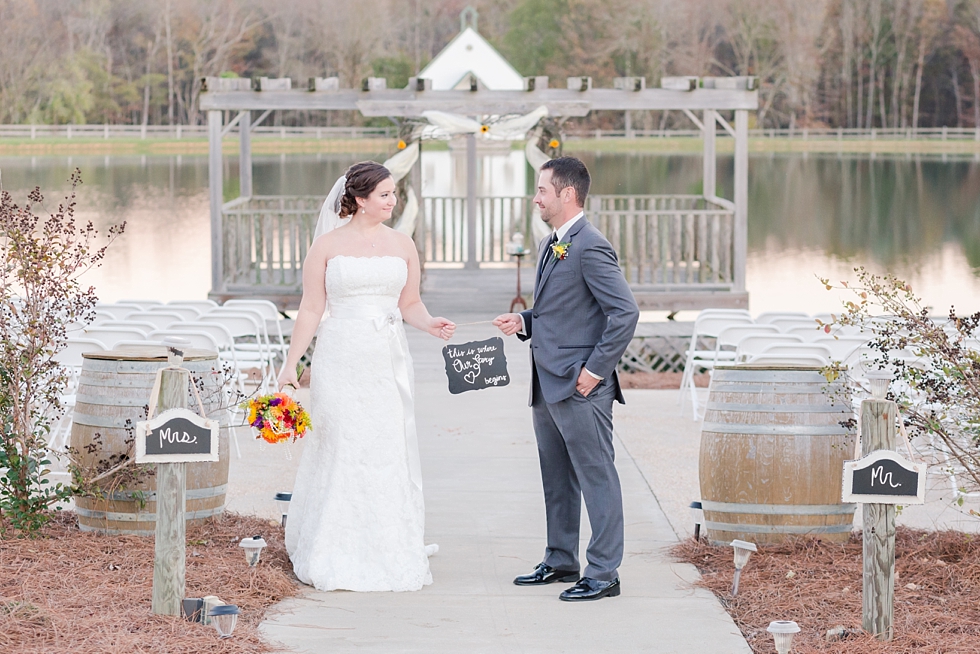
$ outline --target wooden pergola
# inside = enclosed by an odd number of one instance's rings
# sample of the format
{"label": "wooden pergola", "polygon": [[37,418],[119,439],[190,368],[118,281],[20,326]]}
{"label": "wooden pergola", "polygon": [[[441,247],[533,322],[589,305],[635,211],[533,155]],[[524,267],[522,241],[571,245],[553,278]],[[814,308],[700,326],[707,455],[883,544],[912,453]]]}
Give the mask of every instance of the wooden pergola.
{"label": "wooden pergola", "polygon": [[[253,91],[245,80],[207,79],[199,103],[208,116],[210,209],[212,246],[212,296],[221,299],[232,297],[265,297],[284,308],[296,306],[301,292],[302,266],[323,197],[253,196],[250,131],[275,110],[359,111],[363,116],[421,120],[423,111],[433,110],[469,116],[526,114],[544,105],[555,118],[582,117],[593,111],[682,110],[703,133],[703,192],[699,195],[613,195],[589,197],[588,215],[617,248],[624,270],[642,307],[675,311],[713,306],[748,306],[745,285],[748,194],[748,113],[759,107],[754,78],[665,78],[660,88],[646,88],[643,78],[617,78],[615,88],[592,88],[591,78],[568,78],[566,88],[549,88],[546,76],[527,79],[527,91],[496,91],[484,89],[474,80],[470,90],[432,91],[423,79],[412,79],[407,89],[385,89],[382,80],[365,80],[364,90],[340,89],[336,78],[310,80],[310,91],[291,89],[289,80],[260,80]],[[476,139],[470,134],[467,146],[468,198],[426,198],[415,235],[425,261],[457,263],[473,268],[486,261],[507,261],[503,246],[513,231],[532,237],[530,198],[476,198]],[[222,136],[238,128],[241,198],[222,203]],[[734,138],[734,199],[718,198],[716,183],[716,140],[719,129]],[[237,112],[226,126],[222,120],[226,111]],[[719,112],[734,112],[732,125]],[[263,112],[253,122],[252,112]]]}

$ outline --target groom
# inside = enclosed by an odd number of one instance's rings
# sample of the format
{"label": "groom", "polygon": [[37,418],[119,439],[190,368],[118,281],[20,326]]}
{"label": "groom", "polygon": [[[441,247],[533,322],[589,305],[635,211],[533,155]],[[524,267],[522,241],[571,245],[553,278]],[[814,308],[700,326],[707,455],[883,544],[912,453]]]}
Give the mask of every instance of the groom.
{"label": "groom", "polygon": [[[614,463],[612,401],[624,402],[615,368],[633,335],[640,312],[620,268],[613,247],[585,217],[583,209],[591,181],[587,167],[577,158],[563,157],[546,162],[541,168],[535,198],[542,219],[556,231],[540,244],[533,309],[499,316],[493,322],[503,333],[531,341],[532,379],[531,404],[546,505],[547,543],[544,560],[529,574],[517,577],[513,582],[521,586],[579,582],[559,595],[562,601],[587,601],[620,595],[618,568],[623,558],[624,524],[620,483]],[[578,555],[581,502],[584,497],[593,535],[587,549],[588,564],[581,579]]]}

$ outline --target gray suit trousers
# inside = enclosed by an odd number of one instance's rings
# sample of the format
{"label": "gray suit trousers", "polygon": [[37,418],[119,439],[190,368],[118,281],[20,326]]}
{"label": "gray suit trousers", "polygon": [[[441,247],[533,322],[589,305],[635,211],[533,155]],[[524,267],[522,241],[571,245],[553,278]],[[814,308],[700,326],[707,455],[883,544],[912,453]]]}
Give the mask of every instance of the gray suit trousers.
{"label": "gray suit trousers", "polygon": [[543,563],[560,570],[580,570],[579,551],[581,501],[584,497],[593,536],[587,548],[587,565],[583,576],[605,581],[617,578],[624,551],[624,522],[620,481],[614,463],[612,405],[617,389],[608,377],[585,398],[579,392],[558,403],[546,403],[537,388],[533,389],[532,413],[539,454],[546,507],[547,529],[547,547]]}

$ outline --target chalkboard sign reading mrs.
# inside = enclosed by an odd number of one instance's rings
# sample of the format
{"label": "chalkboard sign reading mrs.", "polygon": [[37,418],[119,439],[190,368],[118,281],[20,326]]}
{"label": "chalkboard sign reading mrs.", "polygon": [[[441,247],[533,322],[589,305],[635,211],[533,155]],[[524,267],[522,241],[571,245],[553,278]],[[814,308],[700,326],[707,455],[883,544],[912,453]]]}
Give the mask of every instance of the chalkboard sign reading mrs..
{"label": "chalkboard sign reading mrs.", "polygon": [[179,408],[165,411],[148,421],[138,422],[136,428],[136,463],[214,462],[218,460],[218,421],[203,418],[188,410]]}
{"label": "chalkboard sign reading mrs.", "polygon": [[844,462],[844,469],[842,501],[849,502],[910,505],[924,503],[926,468],[925,464],[910,462],[894,452],[886,450],[876,450],[858,460]]}
{"label": "chalkboard sign reading mrs.", "polygon": [[443,352],[450,393],[457,394],[468,391],[508,385],[510,380],[507,370],[503,341],[499,336],[483,341],[477,341],[461,344],[451,344],[444,347]]}

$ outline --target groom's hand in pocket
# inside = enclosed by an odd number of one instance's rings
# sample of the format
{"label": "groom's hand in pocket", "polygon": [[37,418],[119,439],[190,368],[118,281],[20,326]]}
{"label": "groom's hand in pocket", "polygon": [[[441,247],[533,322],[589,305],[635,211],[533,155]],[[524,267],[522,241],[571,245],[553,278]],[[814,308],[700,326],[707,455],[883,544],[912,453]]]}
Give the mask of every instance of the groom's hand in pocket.
{"label": "groom's hand in pocket", "polygon": [[507,313],[499,316],[492,321],[493,325],[497,327],[504,335],[509,336],[516,334],[521,330],[523,323],[519,314],[513,313]]}
{"label": "groom's hand in pocket", "polygon": [[582,395],[586,397],[590,394],[601,381],[589,373],[583,365],[576,383],[576,390]]}

